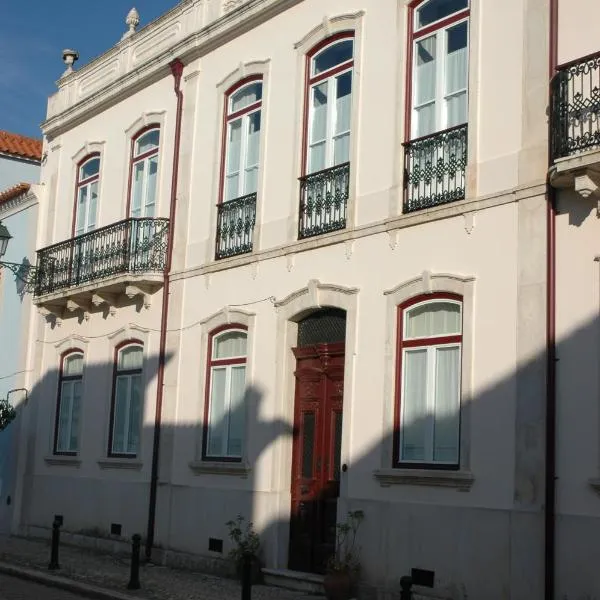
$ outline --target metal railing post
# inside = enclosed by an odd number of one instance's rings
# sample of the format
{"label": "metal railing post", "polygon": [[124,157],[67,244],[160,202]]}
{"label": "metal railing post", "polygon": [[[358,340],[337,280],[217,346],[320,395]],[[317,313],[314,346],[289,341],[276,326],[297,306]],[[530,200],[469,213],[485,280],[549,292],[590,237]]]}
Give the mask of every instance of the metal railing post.
{"label": "metal railing post", "polygon": [[132,537],[132,550],[131,555],[130,578],[126,589],[136,590],[141,588],[139,576],[140,560],[141,535],[135,533]]}
{"label": "metal railing post", "polygon": [[59,552],[60,532],[60,528],[61,524],[59,520],[55,519],[52,525],[51,553],[50,561],[48,567],[49,570],[55,570],[60,569],[59,560]]}
{"label": "metal railing post", "polygon": [[242,583],[241,600],[251,600],[252,578],[252,563],[253,557],[249,554],[244,554],[242,561]]}
{"label": "metal railing post", "polygon": [[400,585],[401,589],[400,596],[400,600],[412,600],[413,595],[412,592],[412,586],[413,584],[411,576],[403,576],[400,580]]}

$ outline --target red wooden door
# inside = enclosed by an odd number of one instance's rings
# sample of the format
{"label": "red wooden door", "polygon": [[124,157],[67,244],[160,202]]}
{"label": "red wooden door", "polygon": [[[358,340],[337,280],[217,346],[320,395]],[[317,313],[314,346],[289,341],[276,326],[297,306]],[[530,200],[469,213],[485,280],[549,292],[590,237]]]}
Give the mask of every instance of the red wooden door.
{"label": "red wooden door", "polygon": [[328,559],[334,552],[337,503],[339,492],[344,364],[344,343],[330,343],[293,349],[297,362],[295,374],[296,379],[295,402],[295,429],[292,464],[291,508],[289,568],[298,571],[323,573]]}

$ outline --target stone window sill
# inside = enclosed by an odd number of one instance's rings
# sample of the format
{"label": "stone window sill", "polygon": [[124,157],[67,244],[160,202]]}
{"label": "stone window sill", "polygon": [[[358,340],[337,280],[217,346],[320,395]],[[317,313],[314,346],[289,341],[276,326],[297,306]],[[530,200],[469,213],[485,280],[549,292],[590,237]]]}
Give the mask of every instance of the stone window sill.
{"label": "stone window sill", "polygon": [[44,460],[46,464],[54,466],[63,466],[80,467],[81,461],[78,455],[49,455],[44,457]]}
{"label": "stone window sill", "polygon": [[97,460],[98,464],[102,469],[120,469],[141,470],[143,464],[141,460],[134,458],[108,457]]}
{"label": "stone window sill", "polygon": [[379,482],[382,487],[388,487],[391,485],[412,485],[436,487],[454,488],[460,491],[469,491],[474,482],[474,477],[472,473],[467,471],[452,471],[420,469],[382,469],[374,471],[373,475]]}
{"label": "stone window sill", "polygon": [[212,462],[208,461],[194,460],[189,463],[189,467],[194,473],[199,475],[206,474],[227,475],[238,476],[246,479],[251,471],[251,468],[246,463],[230,462]]}

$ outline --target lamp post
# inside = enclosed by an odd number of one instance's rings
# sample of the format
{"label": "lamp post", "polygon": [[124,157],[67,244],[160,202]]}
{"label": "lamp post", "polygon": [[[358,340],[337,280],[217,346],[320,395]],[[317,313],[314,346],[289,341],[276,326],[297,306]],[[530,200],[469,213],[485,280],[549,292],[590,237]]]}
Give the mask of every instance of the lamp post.
{"label": "lamp post", "polygon": [[12,237],[5,225],[0,220],[0,268],[4,267],[10,270],[24,285],[24,291],[31,291],[35,283],[36,277],[36,269],[25,260],[21,263],[17,263],[5,261],[2,260],[7,250],[8,244]]}

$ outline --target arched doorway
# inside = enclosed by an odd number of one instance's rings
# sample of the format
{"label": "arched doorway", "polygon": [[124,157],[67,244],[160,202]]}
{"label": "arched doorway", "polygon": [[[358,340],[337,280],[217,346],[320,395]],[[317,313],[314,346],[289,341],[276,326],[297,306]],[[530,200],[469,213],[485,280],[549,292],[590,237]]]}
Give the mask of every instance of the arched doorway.
{"label": "arched doorway", "polygon": [[295,429],[292,458],[290,542],[289,553],[289,568],[296,571],[324,573],[328,558],[333,554],[335,547],[335,527],[337,520],[337,500],[339,496],[346,327],[346,314],[344,310],[333,308],[324,308],[311,313],[298,322],[297,346],[292,349],[296,358],[295,379],[294,425]]}

